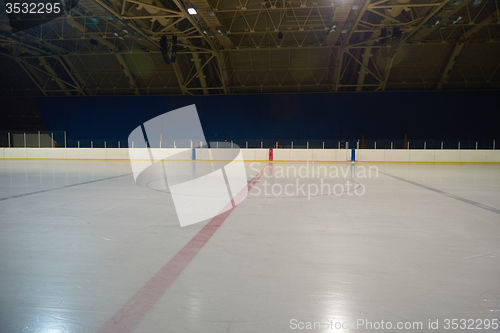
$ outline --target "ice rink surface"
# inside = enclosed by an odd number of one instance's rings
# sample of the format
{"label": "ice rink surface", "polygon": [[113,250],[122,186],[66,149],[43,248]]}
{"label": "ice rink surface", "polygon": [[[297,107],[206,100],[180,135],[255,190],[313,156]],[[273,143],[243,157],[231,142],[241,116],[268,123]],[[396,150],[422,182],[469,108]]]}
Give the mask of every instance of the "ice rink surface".
{"label": "ice rink surface", "polygon": [[[394,332],[472,332],[478,329],[446,329],[446,319],[471,320],[482,332],[499,331],[485,328],[500,317],[500,164],[434,164],[266,163],[245,163],[249,181],[262,170],[260,178],[248,183],[252,188],[244,201],[223,216],[181,228],[169,192],[135,184],[129,161],[25,161],[3,160],[0,166],[0,332],[72,333],[77,332],[264,332],[382,332],[390,322]],[[202,162],[177,162],[186,164],[184,172],[195,174]],[[429,321],[438,325],[438,330],[429,328]],[[403,323],[403,329],[395,330],[397,323]]]}

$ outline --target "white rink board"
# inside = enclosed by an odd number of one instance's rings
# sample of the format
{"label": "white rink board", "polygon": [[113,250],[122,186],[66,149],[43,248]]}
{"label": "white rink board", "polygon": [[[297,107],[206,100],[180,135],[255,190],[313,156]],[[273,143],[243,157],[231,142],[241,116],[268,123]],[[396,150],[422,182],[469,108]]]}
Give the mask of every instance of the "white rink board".
{"label": "white rink board", "polygon": [[410,161],[410,157],[409,150],[404,150],[406,149],[400,150],[390,150],[384,149],[384,162],[408,162]]}
{"label": "white rink board", "polygon": [[365,149],[367,150],[356,150],[356,160],[362,162],[384,162],[385,160],[385,150],[380,149],[378,150],[371,150]]}
{"label": "white rink board", "polygon": [[26,148],[26,154],[28,159],[46,159],[47,157],[47,152],[46,148]]}
{"label": "white rink board", "polygon": [[[98,160],[128,160],[131,155],[133,159],[148,160],[152,154],[154,160],[160,160],[167,157],[175,156],[175,160],[187,161],[192,160],[192,151],[189,147],[185,149],[165,148],[153,148],[149,150],[142,148],[11,148],[0,148],[0,159],[39,159]],[[387,162],[460,163],[500,163],[500,150],[444,150],[404,149],[400,150],[392,149],[355,149],[355,159],[359,162]],[[350,161],[352,149],[273,149],[273,161],[280,161],[291,162],[296,161],[333,162],[343,162]],[[196,148],[196,160],[231,160],[235,156],[228,150],[226,154],[225,149]],[[269,149],[252,149],[241,149],[243,159],[249,161],[269,161]]]}
{"label": "white rink board", "polygon": [[291,149],[273,149],[273,160],[276,161],[290,161],[290,154]]}
{"label": "white rink board", "polygon": [[106,153],[106,158],[109,160],[128,160],[129,158],[129,153],[128,149],[114,148],[107,148]]}
{"label": "white rink board", "polygon": [[441,153],[435,154],[435,162],[460,162],[460,157],[461,151],[457,150],[443,150],[439,152]]}
{"label": "white rink board", "polygon": [[417,149],[413,150],[411,149],[409,150],[410,162],[423,162],[434,161],[435,159],[435,150],[423,150]]}
{"label": "white rink board", "polygon": [[244,160],[247,161],[255,161],[256,159],[256,149],[242,149],[242,155]]}
{"label": "white rink board", "polygon": [[256,155],[255,160],[258,161],[265,161],[269,160],[269,149],[255,149],[255,153]]}
{"label": "white rink board", "polygon": [[312,150],[312,159],[313,161],[324,162],[333,162],[338,161],[337,158],[337,150],[335,149],[316,149]]}
{"label": "white rink board", "polygon": [[487,155],[486,162],[488,163],[492,163],[492,162],[496,163],[500,163],[500,155],[499,151],[495,150],[496,151],[490,150],[488,152],[487,150]]}
{"label": "white rink board", "polygon": [[96,159],[100,160],[101,159],[105,160],[107,155],[107,148],[84,148],[87,149],[87,155],[89,159]]}
{"label": "white rink board", "polygon": [[312,161],[312,149],[294,149],[290,151],[290,156],[289,160],[292,161]]}
{"label": "white rink board", "polygon": [[66,158],[69,159],[90,159],[88,156],[87,151],[88,153],[88,148],[66,148]]}
{"label": "white rink board", "polygon": [[27,157],[26,148],[4,148],[4,158],[7,159],[26,159]]}
{"label": "white rink board", "polygon": [[47,159],[67,159],[67,153],[68,149],[62,149],[50,148],[46,148]]}
{"label": "white rink board", "polygon": [[461,150],[460,153],[460,162],[469,162],[482,161],[486,161],[487,159],[487,151],[485,150]]}

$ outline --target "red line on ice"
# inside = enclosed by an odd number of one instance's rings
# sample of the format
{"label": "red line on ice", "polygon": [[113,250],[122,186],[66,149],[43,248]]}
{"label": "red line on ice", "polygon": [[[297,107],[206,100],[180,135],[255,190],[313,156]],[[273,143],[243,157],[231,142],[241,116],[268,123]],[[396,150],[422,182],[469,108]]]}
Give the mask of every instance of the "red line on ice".
{"label": "red line on ice", "polygon": [[[224,209],[231,208],[211,219],[166,265],[164,266],[133,296],[96,332],[98,333],[127,333],[132,332],[142,319],[164,294],[202,248],[214,234],[234,209],[230,201]],[[256,182],[263,174],[267,166],[247,184],[248,191],[254,186]],[[234,198],[236,202],[241,202],[246,194],[246,190],[244,187]]]}

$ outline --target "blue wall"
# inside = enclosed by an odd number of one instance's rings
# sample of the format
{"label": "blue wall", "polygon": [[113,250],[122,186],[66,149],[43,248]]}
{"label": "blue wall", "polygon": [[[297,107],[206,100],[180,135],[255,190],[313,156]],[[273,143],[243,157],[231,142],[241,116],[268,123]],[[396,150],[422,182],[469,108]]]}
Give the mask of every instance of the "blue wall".
{"label": "blue wall", "polygon": [[342,130],[344,139],[360,139],[363,131],[367,139],[383,139],[394,140],[403,139],[406,127],[410,139],[431,139],[458,140],[462,139],[485,140],[499,139],[500,113],[493,104],[498,95],[498,91],[470,91],[464,92],[402,92],[258,95],[179,96],[54,97],[37,99],[38,109],[47,131],[67,131],[68,140],[118,140],[125,143],[129,134],[136,126],[162,113],[191,104],[196,105],[207,140],[212,141],[223,141],[226,134],[229,140],[274,139],[278,136],[283,140],[315,139],[337,141]]}

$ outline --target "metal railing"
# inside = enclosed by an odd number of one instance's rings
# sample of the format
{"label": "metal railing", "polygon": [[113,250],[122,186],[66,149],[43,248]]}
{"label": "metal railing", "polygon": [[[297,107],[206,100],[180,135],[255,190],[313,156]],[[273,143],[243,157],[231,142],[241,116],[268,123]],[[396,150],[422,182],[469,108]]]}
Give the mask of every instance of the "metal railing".
{"label": "metal railing", "polygon": [[[192,140],[162,141],[161,137],[156,139],[150,138],[148,145],[153,148],[187,148],[191,147],[230,148],[238,146],[242,148],[261,148],[266,149],[270,148],[281,149],[395,149],[485,149],[489,150],[496,149],[495,140],[377,140],[315,140],[305,139],[289,140],[283,139],[275,140],[269,139],[265,140],[253,139],[249,140],[239,139],[217,142],[204,142],[196,139]],[[0,131],[0,147],[24,148],[55,148],[59,147],[76,148],[129,148],[127,139],[121,140],[112,138],[76,139],[64,131],[51,131],[47,132],[39,131]],[[131,142],[131,147],[139,148],[146,143]]]}

